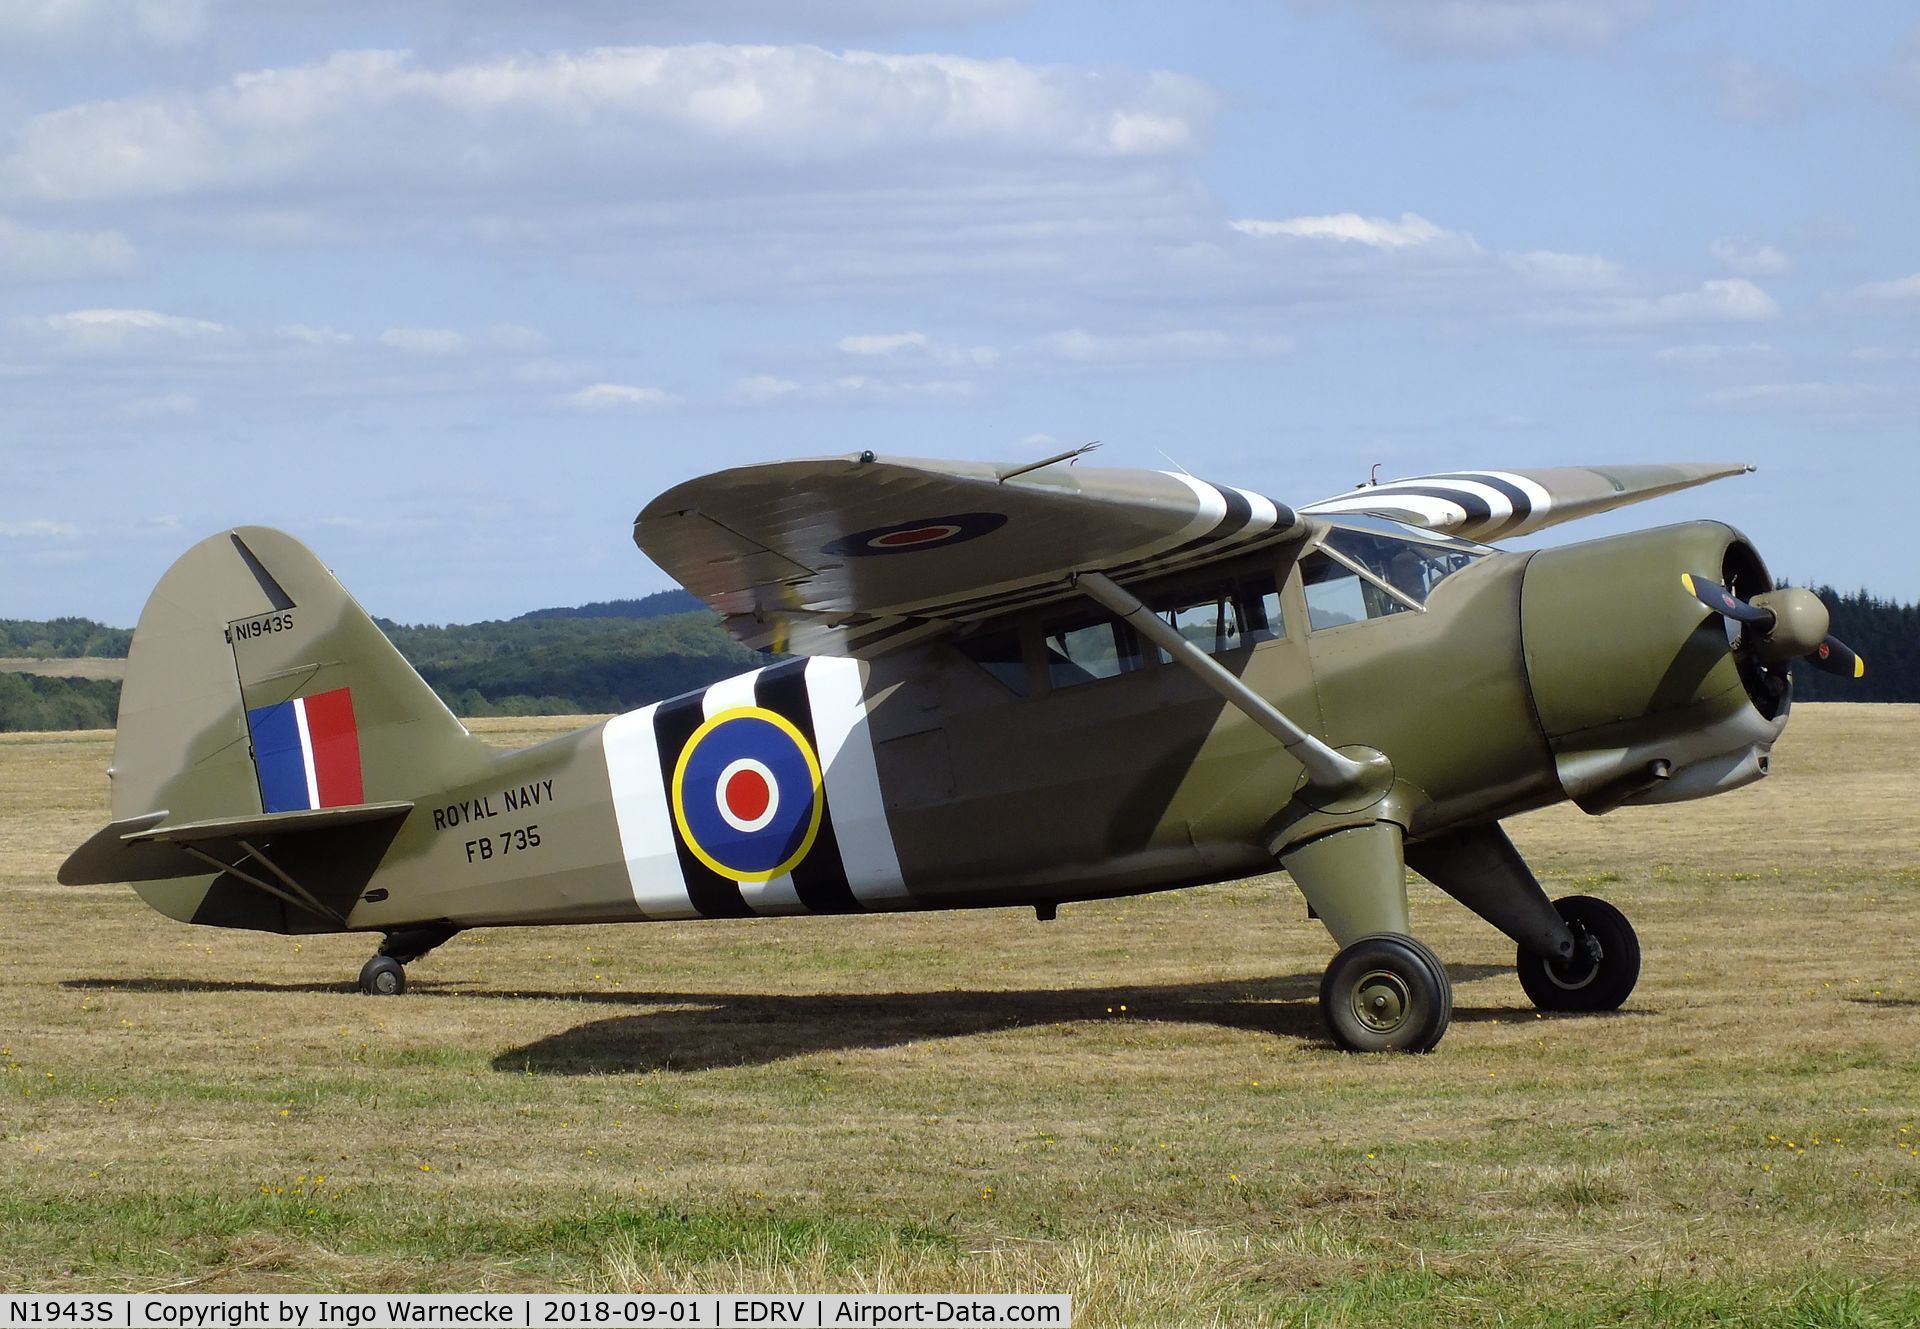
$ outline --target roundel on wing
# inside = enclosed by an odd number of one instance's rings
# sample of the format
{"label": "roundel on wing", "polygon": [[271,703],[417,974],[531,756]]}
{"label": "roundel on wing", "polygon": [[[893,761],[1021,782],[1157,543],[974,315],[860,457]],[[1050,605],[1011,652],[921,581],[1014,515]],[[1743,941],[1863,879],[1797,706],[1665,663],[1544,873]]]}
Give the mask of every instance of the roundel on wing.
{"label": "roundel on wing", "polygon": [[791,871],[805,857],[817,837],[823,810],[821,769],[805,736],[785,716],[760,707],[741,707],[707,719],[684,744],[674,770],[671,789],[672,814],[688,849],[705,865],[725,877],[744,882],[765,881]]}
{"label": "roundel on wing", "polygon": [[1006,524],[1007,515],[995,512],[967,512],[919,519],[855,532],[837,539],[822,547],[822,552],[829,555],[858,557],[913,552],[944,547],[978,538]]}

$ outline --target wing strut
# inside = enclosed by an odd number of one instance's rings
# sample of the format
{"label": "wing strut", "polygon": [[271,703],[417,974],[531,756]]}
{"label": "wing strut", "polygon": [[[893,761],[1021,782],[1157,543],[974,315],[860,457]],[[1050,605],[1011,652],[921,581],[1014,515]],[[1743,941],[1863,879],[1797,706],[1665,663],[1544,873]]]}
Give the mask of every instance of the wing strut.
{"label": "wing strut", "polygon": [[1147,608],[1139,599],[1099,572],[1081,572],[1076,583],[1087,595],[1119,616],[1273,736],[1305,768],[1310,785],[1321,790],[1356,787],[1365,782],[1371,767],[1337,752],[1306,731]]}

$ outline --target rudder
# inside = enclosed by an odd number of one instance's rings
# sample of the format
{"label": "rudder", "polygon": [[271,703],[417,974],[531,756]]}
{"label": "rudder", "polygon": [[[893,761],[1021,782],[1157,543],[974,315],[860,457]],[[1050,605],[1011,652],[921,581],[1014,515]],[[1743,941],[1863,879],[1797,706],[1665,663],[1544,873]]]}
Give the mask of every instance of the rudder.
{"label": "rudder", "polygon": [[470,735],[339,582],[302,543],[280,531],[244,526],[212,537],[191,548],[166,573],[148,601],[135,632],[122,696],[113,772],[112,807],[116,822],[164,810],[174,822],[411,798],[424,789],[454,781],[485,762],[488,748]]}
{"label": "rudder", "polygon": [[[426,792],[470,780],[492,757],[492,749],[472,737],[329,571],[297,539],[268,528],[243,526],[206,539],[175,560],[151,595],[133,634],[110,776],[113,822],[73,853],[60,872],[65,883],[132,881],[150,905],[175,918],[276,931],[311,930],[317,920],[288,913],[273,896],[213,881],[207,860],[150,841],[193,834],[203,823],[246,821],[254,838],[293,834],[296,858],[319,852],[323,877],[347,881],[371,872],[392,829],[394,810]],[[325,825],[327,841],[318,845],[299,829]]]}

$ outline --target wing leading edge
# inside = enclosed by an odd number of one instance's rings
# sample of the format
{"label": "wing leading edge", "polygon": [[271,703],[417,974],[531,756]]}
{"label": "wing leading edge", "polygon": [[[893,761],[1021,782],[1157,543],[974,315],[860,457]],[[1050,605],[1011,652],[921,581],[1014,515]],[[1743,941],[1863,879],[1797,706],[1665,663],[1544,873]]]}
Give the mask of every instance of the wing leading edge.
{"label": "wing leading edge", "polygon": [[1474,540],[1487,541],[1524,535],[1561,523],[1753,470],[1747,463],[1673,463],[1492,471],[1461,471],[1419,476],[1366,486],[1305,506],[1300,512],[1330,517],[1346,514],[1376,515]]}
{"label": "wing leading edge", "polygon": [[717,472],[677,486],[650,502],[635,520],[634,539],[642,551],[725,618],[730,631],[747,645],[804,654],[871,656],[1070,595],[1073,574],[1095,570],[1126,579],[1191,566],[1304,535],[1307,527],[1285,506],[1248,491],[1163,472],[1057,466],[1007,476],[982,463],[878,458],[865,452],[859,456],[764,464]]}

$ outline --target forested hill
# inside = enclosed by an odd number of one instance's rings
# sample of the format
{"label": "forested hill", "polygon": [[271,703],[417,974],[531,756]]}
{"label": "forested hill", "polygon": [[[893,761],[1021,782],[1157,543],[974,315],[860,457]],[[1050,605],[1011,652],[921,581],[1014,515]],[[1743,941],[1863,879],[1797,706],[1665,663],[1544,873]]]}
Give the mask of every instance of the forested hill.
{"label": "forested hill", "polygon": [[669,615],[703,611],[704,606],[698,598],[684,589],[674,588],[641,598],[589,603],[578,607],[540,609],[519,615],[515,622],[553,619],[595,619],[604,618],[649,619]]}
{"label": "forested hill", "polygon": [[[695,688],[764,662],[725,634],[715,617],[684,591],[669,591],[639,599],[533,611],[514,619],[463,625],[403,625],[380,619],[380,626],[456,713],[463,715],[607,713],[630,709]],[[1864,591],[1841,594],[1817,588],[1832,609],[1833,632],[1860,652],[1868,664],[1864,680],[1841,680],[1800,665],[1795,668],[1795,697],[1801,700],[1920,701],[1920,607],[1877,598]],[[117,711],[119,684],[115,679],[30,676],[0,667],[0,731],[110,727]],[[46,621],[0,620],[0,657],[67,660],[124,658],[132,632],[79,618]]]}
{"label": "forested hill", "polygon": [[[515,619],[463,625],[404,625],[377,618],[380,627],[457,714],[462,716],[607,713],[632,709],[765,663],[724,633],[717,617],[684,592],[674,591],[635,600],[538,611]],[[116,679],[33,676],[0,668],[0,731],[108,727],[114,723],[120,688]],[[38,660],[125,657],[131,632],[70,617],[48,622],[0,620],[0,657]]]}
{"label": "forested hill", "polygon": [[1826,586],[1815,590],[1830,608],[1832,634],[1856,651],[1867,664],[1864,678],[1857,680],[1838,678],[1821,672],[1802,662],[1794,667],[1794,698],[1799,701],[1920,701],[1920,604],[1902,604],[1873,596],[1864,590],[1841,594]]}

